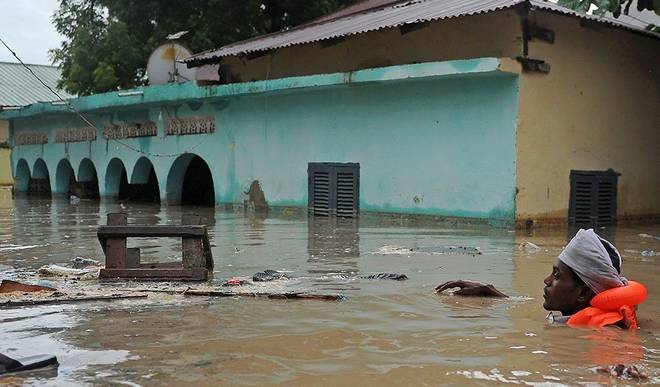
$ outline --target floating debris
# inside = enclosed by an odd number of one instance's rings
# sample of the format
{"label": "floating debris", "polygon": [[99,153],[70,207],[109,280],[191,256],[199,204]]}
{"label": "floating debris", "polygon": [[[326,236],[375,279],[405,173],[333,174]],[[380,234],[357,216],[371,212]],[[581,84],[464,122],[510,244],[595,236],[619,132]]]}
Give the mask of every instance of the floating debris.
{"label": "floating debris", "polygon": [[271,299],[289,299],[310,300],[333,301],[342,301],[348,299],[345,296],[336,294],[329,295],[327,294],[313,294],[301,292],[286,292],[282,293],[266,292],[235,292],[208,290],[191,290],[184,293],[185,296],[196,296],[219,297],[239,297],[239,296],[260,298],[261,297]]}
{"label": "floating debris", "polygon": [[660,251],[649,250],[645,250],[641,252],[641,255],[645,257],[651,257],[660,256]]}
{"label": "floating debris", "polygon": [[592,370],[599,373],[606,374],[613,377],[622,377],[627,379],[640,380],[645,380],[649,377],[634,365],[628,367],[622,364],[617,364],[619,365],[601,366],[597,367]]}
{"label": "floating debris", "polygon": [[392,245],[386,245],[379,248],[377,253],[379,254],[388,255],[407,255],[411,254],[414,250],[411,248],[407,248],[402,246]]}
{"label": "floating debris", "polygon": [[99,273],[100,268],[80,269],[76,269],[53,264],[41,267],[38,272],[41,276],[48,277],[75,277],[82,280],[87,280],[98,279]]}
{"label": "floating debris", "polygon": [[377,252],[371,254],[390,255],[403,255],[410,256],[418,254],[429,255],[481,255],[482,253],[478,247],[464,246],[437,246],[418,248],[411,248],[394,245],[387,245],[379,248]]}
{"label": "floating debris", "polygon": [[482,253],[478,247],[464,246],[442,246],[438,247],[434,247],[429,249],[424,250],[431,250],[431,253],[435,255],[443,255],[448,254],[453,255],[451,254],[458,255],[470,255],[474,256],[477,255],[481,255]]}
{"label": "floating debris", "polygon": [[234,286],[240,286],[250,284],[250,281],[246,280],[247,279],[235,278],[231,278],[223,283],[221,286],[225,287]]}
{"label": "floating debris", "polygon": [[60,304],[80,302],[101,301],[106,301],[130,299],[141,298],[146,298],[149,296],[145,294],[115,294],[107,295],[85,296],[76,296],[72,297],[62,293],[57,292],[53,293],[54,298],[33,299],[5,300],[3,301],[0,297],[0,308],[7,308],[23,306],[29,306],[51,304]]}
{"label": "floating debris", "polygon": [[288,275],[287,277],[286,274],[273,270],[264,270],[263,272],[259,272],[254,274],[252,279],[256,282],[266,282],[281,279],[288,279]]}
{"label": "floating debris", "polygon": [[529,254],[533,254],[541,250],[541,248],[537,245],[531,242],[527,241],[525,241],[518,246],[518,249],[525,252]]}
{"label": "floating debris", "polygon": [[660,236],[656,236],[644,233],[641,233],[637,236],[644,238],[649,238],[653,239],[660,240]]}
{"label": "floating debris", "polygon": [[96,260],[82,257],[77,257],[71,260],[73,268],[77,269],[81,269],[90,267],[95,266],[101,266],[100,262]]}
{"label": "floating debris", "polygon": [[77,291],[69,293],[50,287],[39,285],[27,284],[15,281],[5,279],[0,282],[0,308],[8,308],[24,306],[51,304],[60,304],[76,302],[110,300],[133,298],[146,298],[147,294],[131,294],[126,292],[116,293],[87,292]]}
{"label": "floating debris", "polygon": [[377,273],[379,274],[375,274],[364,276],[360,276],[360,278],[369,279],[383,279],[394,280],[398,281],[407,280],[408,278],[405,274],[389,273]]}
{"label": "floating debris", "polygon": [[47,292],[53,292],[57,291],[54,288],[40,285],[26,284],[19,282],[5,279],[5,280],[0,281],[0,293],[10,293],[17,292],[24,293]]}

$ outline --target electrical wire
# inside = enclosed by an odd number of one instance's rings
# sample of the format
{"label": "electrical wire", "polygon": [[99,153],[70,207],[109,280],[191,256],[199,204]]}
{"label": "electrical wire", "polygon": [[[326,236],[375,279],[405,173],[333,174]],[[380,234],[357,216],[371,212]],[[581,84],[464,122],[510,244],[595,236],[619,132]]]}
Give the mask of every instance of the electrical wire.
{"label": "electrical wire", "polygon": [[[15,52],[8,45],[1,37],[0,41],[20,63],[23,67],[27,69],[32,76],[38,80],[40,84],[44,86],[58,98],[60,102],[64,103],[70,111],[78,116],[90,127],[98,131],[101,130],[87,118],[81,112],[77,111],[69,101],[64,99],[52,88],[41,79],[30,67],[25,64]],[[147,152],[140,149],[136,148],[117,139],[108,139],[109,141],[113,141],[125,147],[130,150],[147,156],[154,157],[171,158],[180,156],[191,152],[205,142],[205,139],[200,141],[200,142],[187,150],[179,153],[165,154]]]}

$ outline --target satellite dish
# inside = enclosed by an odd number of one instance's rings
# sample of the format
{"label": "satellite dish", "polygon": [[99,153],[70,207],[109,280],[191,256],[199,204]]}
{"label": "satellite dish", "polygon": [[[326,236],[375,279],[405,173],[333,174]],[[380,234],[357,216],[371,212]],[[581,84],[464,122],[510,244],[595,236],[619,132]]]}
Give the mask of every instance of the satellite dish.
{"label": "satellite dish", "polygon": [[175,83],[191,81],[195,79],[196,72],[196,68],[189,68],[181,61],[191,56],[191,52],[179,44],[173,43],[167,43],[156,48],[149,58],[147,66],[147,74],[150,85],[170,83]]}

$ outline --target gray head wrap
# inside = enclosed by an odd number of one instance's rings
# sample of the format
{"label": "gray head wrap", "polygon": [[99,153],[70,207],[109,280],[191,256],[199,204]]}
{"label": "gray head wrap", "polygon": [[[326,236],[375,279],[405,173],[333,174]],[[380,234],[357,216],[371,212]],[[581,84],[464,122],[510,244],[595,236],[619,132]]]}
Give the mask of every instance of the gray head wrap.
{"label": "gray head wrap", "polygon": [[[621,261],[621,257],[618,251],[611,243],[597,235],[592,229],[585,230],[581,228],[558,257],[560,260],[572,269],[585,284],[597,294],[605,290],[616,287],[624,286],[628,281],[620,275]],[[608,253],[608,249],[612,254]]]}

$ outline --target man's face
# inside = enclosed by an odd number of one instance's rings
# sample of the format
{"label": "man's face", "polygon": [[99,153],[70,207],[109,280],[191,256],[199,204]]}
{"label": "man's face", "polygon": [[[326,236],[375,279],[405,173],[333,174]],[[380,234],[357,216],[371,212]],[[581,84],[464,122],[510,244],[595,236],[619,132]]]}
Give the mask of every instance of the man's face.
{"label": "man's face", "polygon": [[585,292],[589,292],[583,286],[576,281],[575,275],[568,266],[558,259],[550,275],[544,279],[544,301],[543,308],[549,311],[560,311],[565,315],[572,314],[588,306],[590,300],[585,296]]}

